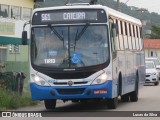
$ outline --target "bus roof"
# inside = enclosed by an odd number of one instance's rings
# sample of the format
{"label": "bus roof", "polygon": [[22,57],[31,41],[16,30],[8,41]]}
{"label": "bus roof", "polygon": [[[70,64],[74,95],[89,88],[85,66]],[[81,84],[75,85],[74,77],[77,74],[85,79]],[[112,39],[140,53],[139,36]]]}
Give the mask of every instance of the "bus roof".
{"label": "bus roof", "polygon": [[60,6],[52,7],[40,8],[36,8],[33,12],[33,14],[38,11],[50,10],[63,9],[78,9],[82,8],[86,9],[85,8],[91,9],[95,8],[93,9],[102,9],[106,10],[107,14],[111,16],[113,16],[119,19],[123,19],[122,20],[131,22],[135,24],[137,24],[141,26],[142,24],[140,20],[138,19],[123,13],[110,8],[106,6],[100,5],[85,5],[82,4],[78,5],[74,5]]}
{"label": "bus roof", "polygon": [[115,10],[108,7],[106,7],[107,10],[109,15],[122,19],[128,21],[132,22],[139,25],[142,25],[141,21],[138,19],[123,13]]}

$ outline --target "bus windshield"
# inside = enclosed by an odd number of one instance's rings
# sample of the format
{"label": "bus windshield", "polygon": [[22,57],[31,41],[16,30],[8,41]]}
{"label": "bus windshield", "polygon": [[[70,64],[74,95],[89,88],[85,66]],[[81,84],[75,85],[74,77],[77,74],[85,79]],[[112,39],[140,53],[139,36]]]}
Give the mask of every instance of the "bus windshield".
{"label": "bus windshield", "polygon": [[38,66],[42,67],[61,68],[65,69],[72,68],[86,67],[93,66],[101,64],[103,64],[109,60],[109,45],[108,36],[107,32],[108,30],[106,25],[91,25],[88,24],[84,25],[80,25],[74,26],[76,25],[68,26],[50,26],[52,25],[37,27],[33,27],[31,33],[32,33],[31,42],[31,58],[32,64]]}

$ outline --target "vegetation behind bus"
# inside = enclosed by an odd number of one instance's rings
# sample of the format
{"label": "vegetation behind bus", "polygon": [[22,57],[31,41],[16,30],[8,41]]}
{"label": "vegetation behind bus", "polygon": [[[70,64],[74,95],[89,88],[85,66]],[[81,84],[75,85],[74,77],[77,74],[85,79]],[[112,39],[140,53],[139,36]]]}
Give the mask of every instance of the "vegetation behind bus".
{"label": "vegetation behind bus", "polygon": [[[39,102],[36,102],[32,101],[31,96],[29,92],[29,62],[11,61],[6,61],[7,64],[4,69],[3,72],[0,73],[0,112],[1,110],[14,109],[30,105],[35,105]],[[15,73],[18,73],[18,71],[23,71],[25,73],[25,77],[26,77],[24,80],[23,90],[21,94],[21,96],[19,92],[19,87],[17,79],[15,75]]]}
{"label": "vegetation behind bus", "polygon": [[37,102],[31,100],[31,96],[29,92],[24,93],[21,97],[16,94],[13,92],[12,91],[1,88],[0,89],[0,111],[10,109],[16,109],[20,107],[24,107],[30,105],[35,105],[39,102]]}

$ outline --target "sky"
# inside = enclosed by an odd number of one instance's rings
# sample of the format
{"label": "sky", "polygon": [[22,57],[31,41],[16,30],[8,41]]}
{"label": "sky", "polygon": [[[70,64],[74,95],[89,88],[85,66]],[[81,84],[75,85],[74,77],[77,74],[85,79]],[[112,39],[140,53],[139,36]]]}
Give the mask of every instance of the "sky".
{"label": "sky", "polygon": [[[141,8],[145,8],[148,9],[149,12],[155,12],[159,14],[160,14],[160,0],[121,0],[119,1],[125,3],[129,6],[133,6]],[[116,1],[118,0],[114,0]]]}

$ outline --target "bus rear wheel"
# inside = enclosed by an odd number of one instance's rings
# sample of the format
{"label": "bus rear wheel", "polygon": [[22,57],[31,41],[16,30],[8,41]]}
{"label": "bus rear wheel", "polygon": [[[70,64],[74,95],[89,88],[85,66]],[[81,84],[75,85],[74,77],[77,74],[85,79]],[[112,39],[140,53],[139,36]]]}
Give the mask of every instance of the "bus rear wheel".
{"label": "bus rear wheel", "polygon": [[121,96],[121,101],[124,102],[129,102],[129,94],[126,94]]}
{"label": "bus rear wheel", "polygon": [[138,95],[139,89],[138,88],[138,84],[139,80],[137,75],[135,87],[135,91],[134,91],[130,93],[130,101],[133,102],[137,102],[138,100]]}
{"label": "bus rear wheel", "polygon": [[55,109],[56,105],[56,100],[54,99],[50,99],[48,100],[44,100],[45,108],[48,109]]}
{"label": "bus rear wheel", "polygon": [[118,104],[118,97],[110,99],[107,100],[107,105],[109,109],[116,109]]}

